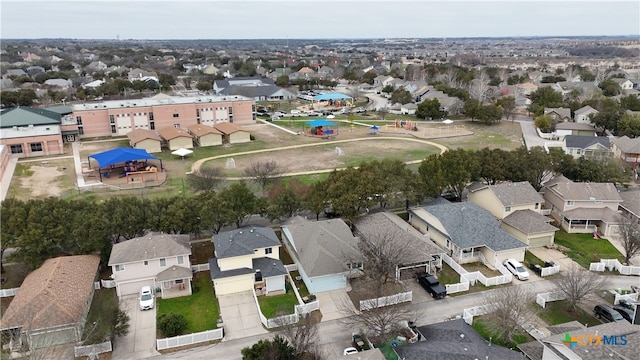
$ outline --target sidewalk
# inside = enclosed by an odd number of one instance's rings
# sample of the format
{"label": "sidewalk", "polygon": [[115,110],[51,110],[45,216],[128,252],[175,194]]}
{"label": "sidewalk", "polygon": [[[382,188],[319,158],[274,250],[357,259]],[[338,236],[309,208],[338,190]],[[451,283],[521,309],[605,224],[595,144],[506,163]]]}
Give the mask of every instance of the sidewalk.
{"label": "sidewalk", "polygon": [[3,201],[7,195],[11,180],[14,174],[18,158],[11,157],[3,173],[2,179],[0,179],[0,201]]}

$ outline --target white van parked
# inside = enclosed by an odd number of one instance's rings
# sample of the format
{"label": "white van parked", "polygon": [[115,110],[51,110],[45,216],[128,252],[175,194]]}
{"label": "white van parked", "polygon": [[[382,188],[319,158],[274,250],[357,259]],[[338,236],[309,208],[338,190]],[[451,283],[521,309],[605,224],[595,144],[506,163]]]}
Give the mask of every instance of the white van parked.
{"label": "white van parked", "polygon": [[299,110],[291,110],[290,112],[291,116],[302,116],[302,112]]}

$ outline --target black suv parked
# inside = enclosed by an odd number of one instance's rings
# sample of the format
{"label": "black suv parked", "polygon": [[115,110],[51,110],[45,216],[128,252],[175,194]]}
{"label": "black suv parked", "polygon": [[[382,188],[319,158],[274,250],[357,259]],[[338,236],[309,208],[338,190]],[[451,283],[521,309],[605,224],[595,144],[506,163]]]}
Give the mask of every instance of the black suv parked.
{"label": "black suv parked", "polygon": [[619,312],[613,309],[607,305],[602,304],[594,306],[594,312],[597,319],[603,319],[608,322],[615,322],[626,321]]}

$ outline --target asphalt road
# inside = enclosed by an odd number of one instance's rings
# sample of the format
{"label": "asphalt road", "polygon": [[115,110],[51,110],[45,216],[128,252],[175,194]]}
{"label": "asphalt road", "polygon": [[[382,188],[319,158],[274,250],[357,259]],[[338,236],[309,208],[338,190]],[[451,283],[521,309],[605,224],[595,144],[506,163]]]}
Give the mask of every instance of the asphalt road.
{"label": "asphalt road", "polygon": [[[463,309],[472,307],[481,304],[486,292],[497,291],[493,289],[485,292],[479,292],[453,297],[448,297],[442,300],[433,301],[429,300],[411,305],[417,315],[416,324],[420,326],[435,323],[462,315]],[[209,359],[242,360],[241,349],[251,346],[261,339],[271,337],[276,334],[272,334],[225,341],[212,345],[176,352],[170,354],[152,357],[149,359]],[[347,347],[350,341],[353,328],[338,319],[320,323],[318,327],[320,348],[327,350],[336,347]],[[554,284],[550,279],[533,282],[517,282],[512,286],[523,286],[534,293],[543,293],[555,288]],[[633,276],[606,276],[609,280],[608,288],[619,288],[628,289],[632,285],[638,285],[639,279]]]}

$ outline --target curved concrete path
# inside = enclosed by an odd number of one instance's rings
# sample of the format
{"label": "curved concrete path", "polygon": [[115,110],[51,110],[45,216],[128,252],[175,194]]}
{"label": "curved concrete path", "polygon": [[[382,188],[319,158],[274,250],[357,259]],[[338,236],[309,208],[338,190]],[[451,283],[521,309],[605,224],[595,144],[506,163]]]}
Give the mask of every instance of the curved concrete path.
{"label": "curved concrete path", "polygon": [[[208,161],[213,160],[230,157],[285,150],[318,146],[346,143],[360,141],[383,140],[399,140],[416,142],[425,144],[439,148],[441,154],[448,150],[445,146],[429,141],[416,138],[398,137],[386,136],[384,137],[378,137],[337,140],[318,143],[294,145],[290,146],[264,149],[241,152],[216,156],[197,160],[192,166],[190,171],[194,172],[198,171],[203,164]],[[330,172],[337,169],[333,168],[332,169],[314,170],[302,172],[280,174],[280,177],[304,175]],[[407,164],[414,164],[423,160],[413,160],[415,161],[404,162]],[[241,176],[237,178],[227,178],[230,180],[238,180],[243,179]]]}

